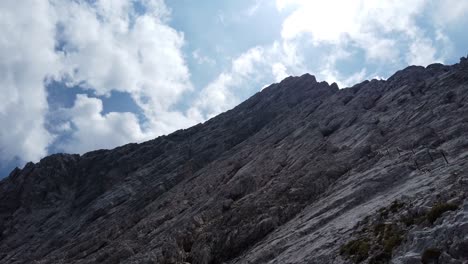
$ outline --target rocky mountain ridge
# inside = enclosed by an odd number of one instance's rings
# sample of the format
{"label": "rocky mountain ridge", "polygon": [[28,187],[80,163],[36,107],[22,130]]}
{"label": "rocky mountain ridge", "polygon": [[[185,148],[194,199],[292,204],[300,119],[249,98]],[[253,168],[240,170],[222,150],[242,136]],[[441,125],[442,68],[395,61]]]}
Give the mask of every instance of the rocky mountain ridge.
{"label": "rocky mountain ridge", "polygon": [[140,144],[130,144],[111,150],[99,150],[81,155],[57,154],[15,170],[0,183],[0,263],[362,263],[466,263],[468,257],[468,202],[466,196],[468,188],[468,60],[462,57],[460,63],[450,66],[435,64],[424,67],[412,66],[398,72],[387,80],[366,81],[341,91],[337,85],[318,81],[311,74],[289,78],[266,88],[235,108],[202,124]]}

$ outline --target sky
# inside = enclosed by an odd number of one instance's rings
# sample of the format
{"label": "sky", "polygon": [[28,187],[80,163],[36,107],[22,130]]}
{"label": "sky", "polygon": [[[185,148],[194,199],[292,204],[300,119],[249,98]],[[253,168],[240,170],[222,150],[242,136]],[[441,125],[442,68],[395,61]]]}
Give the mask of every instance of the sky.
{"label": "sky", "polygon": [[6,176],[16,166],[22,167],[28,161],[36,162],[48,155],[61,152],[82,154],[95,149],[110,148],[132,142],[141,142],[200,123],[235,106],[268,85],[291,75],[313,74],[320,80],[337,83],[341,89],[368,79],[386,79],[396,71],[410,65],[427,65],[435,62],[453,64],[468,53],[468,35],[465,30],[468,23],[468,0],[339,0],[318,1],[312,0],[81,0],[1,0],[0,8],[0,178]]}

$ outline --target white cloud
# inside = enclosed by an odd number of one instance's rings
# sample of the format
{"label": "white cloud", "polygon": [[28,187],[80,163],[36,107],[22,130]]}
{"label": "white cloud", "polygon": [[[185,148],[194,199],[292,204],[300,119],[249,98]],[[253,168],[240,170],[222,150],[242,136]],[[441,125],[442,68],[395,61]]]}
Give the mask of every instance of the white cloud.
{"label": "white cloud", "polygon": [[[44,127],[44,117],[48,110],[44,81],[46,77],[57,72],[58,68],[58,57],[54,52],[55,39],[46,36],[53,36],[55,32],[55,14],[48,1],[25,1],[3,0],[0,4],[0,122],[0,162],[10,160],[17,157],[23,160],[31,160],[36,161],[47,153],[47,148],[53,137]],[[34,16],[24,10],[34,10]]]}
{"label": "white cloud", "polygon": [[407,60],[408,64],[414,65],[418,65],[427,66],[427,65],[438,61],[436,58],[436,50],[433,46],[431,41],[428,39],[418,39],[410,45],[410,51],[407,56]]}
{"label": "white cloud", "polygon": [[[395,40],[395,34],[403,35],[402,39],[409,39],[408,50],[412,42],[420,42],[425,39],[415,21],[416,17],[423,13],[428,1],[424,0],[415,0],[409,4],[404,1],[353,0],[347,1],[332,0],[328,1],[289,0],[277,0],[277,6],[279,10],[291,5],[296,6],[295,11],[284,20],[282,31],[282,38],[288,40],[293,40],[309,33],[315,45],[332,45],[344,47],[350,45],[356,46],[365,52],[368,60],[375,61],[396,62],[400,55]],[[426,48],[431,43],[425,42]]]}
{"label": "white cloud", "polygon": [[[72,84],[85,84],[85,88],[93,89],[98,95],[105,95],[115,90],[129,93],[143,112],[147,120],[143,127],[139,127],[137,122],[132,123],[132,128],[119,136],[112,134],[112,129],[101,129],[95,132],[99,134],[110,133],[106,147],[116,146],[124,141],[139,141],[171,132],[182,127],[187,127],[203,121],[196,116],[170,110],[184,94],[192,90],[189,72],[181,50],[184,44],[184,36],[166,24],[168,13],[163,1],[142,1],[146,6],[147,12],[141,15],[132,9],[131,1],[100,1],[93,5],[86,4],[82,2],[66,4],[58,6],[63,14],[61,22],[63,26],[62,37],[65,44],[62,59],[66,76]],[[80,131],[87,128],[84,118],[77,127],[76,136],[81,139],[76,142],[84,141]],[[116,123],[102,122],[102,126],[111,125]],[[117,119],[117,112],[108,117]],[[68,150],[76,148],[79,144],[73,144]],[[86,122],[92,124],[96,120],[90,119]],[[88,150],[93,144],[85,144]],[[129,116],[125,114],[125,119],[130,121]]]}
{"label": "white cloud", "polygon": [[242,95],[249,91],[256,91],[261,90],[263,84],[282,80],[290,72],[293,74],[301,74],[305,71],[303,67],[300,57],[296,52],[296,48],[294,44],[285,42],[281,43],[276,42],[271,45],[263,47],[253,47],[231,60],[231,65],[229,69],[222,72],[211,82],[205,87],[201,91],[189,110],[188,115],[195,120],[205,120],[214,116],[233,107],[243,99]]}
{"label": "white cloud", "polygon": [[[184,44],[184,35],[168,26],[169,11],[162,0],[141,0],[136,11],[133,0],[64,1],[52,0],[21,2],[6,0],[0,3],[0,86],[2,103],[0,107],[0,158],[6,161],[18,156],[22,161],[37,160],[47,154],[47,149],[55,138],[52,133],[72,132],[73,140],[61,143],[62,148],[71,152],[81,152],[96,147],[113,147],[131,141],[139,141],[199,122],[194,116],[170,110],[185,93],[191,91],[190,75],[181,50]],[[101,115],[102,103],[97,99],[78,97],[75,106],[67,112],[69,120],[47,130],[44,125],[48,110],[46,90],[44,80],[51,77],[62,78],[70,85],[79,85],[99,95],[109,95],[112,90],[128,92],[142,110],[148,121],[142,126],[132,113],[113,113]],[[34,16],[27,15],[23,10],[34,10]]]}
{"label": "white cloud", "polygon": [[328,54],[324,54],[322,60],[321,67],[316,70],[316,74],[319,79],[323,79],[329,83],[333,83],[333,82],[337,83],[339,87],[346,87],[350,84],[344,79],[349,79],[349,77],[342,76],[336,68],[337,63],[341,60],[349,59],[353,54],[346,49],[338,48],[333,50]]}
{"label": "white cloud", "polygon": [[[352,1],[290,1],[300,5],[283,23],[282,36],[285,39],[292,39],[297,37],[304,33],[311,33],[314,40],[318,45],[320,41],[332,42],[339,42],[345,33],[350,34],[354,34],[358,32],[356,17],[359,7]],[[340,6],[340,8],[335,7]]]}
{"label": "white cloud", "polygon": [[385,63],[390,63],[395,62],[399,56],[399,50],[397,46],[396,40],[392,39],[383,38],[379,39],[377,38],[370,37],[361,40],[362,47],[366,47],[366,57],[368,60],[380,62]]}
{"label": "white cloud", "polygon": [[[410,3],[403,1],[354,0],[347,1],[335,0],[326,1],[309,0],[276,0],[277,9],[287,15],[283,22],[281,32],[281,39],[271,44],[249,49],[232,61],[231,68],[222,72],[218,77],[205,88],[191,110],[196,116],[209,117],[233,106],[239,102],[239,96],[244,86],[253,84],[260,80],[279,81],[289,74],[299,75],[309,71],[330,83],[335,82],[342,88],[383,73],[377,71],[382,65],[403,67],[407,64],[419,64],[424,65],[436,61],[443,61],[445,53],[436,49],[436,44],[443,43],[444,47],[450,46],[450,42],[441,31],[437,35],[436,39],[431,39],[431,35],[419,26],[421,16],[427,17],[426,13],[431,4],[429,0],[415,0]],[[346,68],[347,75],[338,70],[344,64],[341,62],[355,63],[362,62],[354,72]],[[313,64],[304,59],[306,53],[314,51]],[[256,5],[252,5],[252,12],[256,11]],[[372,65],[372,73],[366,65]],[[434,21],[425,21],[430,24]],[[465,5],[459,5],[461,9]]]}
{"label": "white cloud", "polygon": [[210,118],[228,109],[233,107],[238,102],[237,99],[231,90],[234,87],[240,83],[239,76],[233,76],[233,73],[222,73],[213,81],[204,88],[201,92],[194,104],[189,111],[192,115],[197,117],[202,120]]}
{"label": "white cloud", "polygon": [[240,86],[246,82],[256,70],[257,64],[263,63],[264,48],[254,47],[233,60],[230,72],[222,72],[217,78],[201,91],[199,98],[195,103],[194,107],[192,107],[192,111],[195,111],[194,108],[205,113],[206,118],[210,118],[234,106],[240,101],[236,94],[239,92],[233,89],[240,88]]}
{"label": "white cloud", "polygon": [[188,70],[181,51],[184,42],[183,35],[163,23],[160,18],[149,14],[137,15],[133,14],[129,1],[121,1],[114,5],[100,3],[97,7],[87,5],[81,2],[77,3],[72,2],[60,7],[63,16],[61,21],[64,27],[62,37],[65,43],[63,59],[66,73],[76,83],[85,82],[89,88],[94,90],[99,94],[107,94],[114,90],[129,92],[148,116],[153,117],[158,111],[163,111],[175,103],[184,92],[191,90]]}
{"label": "white cloud", "polygon": [[457,24],[461,22],[467,22],[468,20],[467,13],[468,15],[468,1],[464,0],[437,0],[439,1],[434,1],[433,6],[434,14],[433,12],[433,17],[437,25],[443,27],[452,26],[453,24]]}
{"label": "white cloud", "polygon": [[276,82],[279,82],[288,76],[286,67],[281,63],[277,62],[279,63],[274,63],[272,67],[272,74],[274,75]]}
{"label": "white cloud", "polygon": [[245,77],[250,74],[251,74],[254,69],[254,65],[257,63],[262,61],[264,53],[263,49],[258,47],[254,47],[256,48],[249,49],[246,53],[244,53],[233,61],[232,64],[232,71],[237,74],[241,77]]}
{"label": "white cloud", "polygon": [[330,84],[335,83],[341,88],[350,87],[355,84],[363,81],[368,78],[367,72],[368,71],[364,68],[359,71],[352,74],[348,76],[344,76],[337,71],[337,70],[332,67],[324,67],[317,75],[319,80],[322,79],[326,81]]}
{"label": "white cloud", "polygon": [[192,56],[198,64],[202,65],[203,64],[207,64],[212,66],[216,64],[216,61],[207,56],[204,56],[199,49],[197,49],[192,52]]}
{"label": "white cloud", "polygon": [[194,118],[196,117],[201,120],[205,120],[231,108],[238,104],[240,100],[239,94],[250,88],[259,77],[264,77],[264,72],[267,64],[271,59],[271,49],[266,49],[262,47],[255,47],[248,50],[237,57],[232,59],[230,69],[219,74],[214,80],[204,87],[190,109],[189,114]]}
{"label": "white cloud", "polygon": [[68,152],[75,153],[82,153],[96,149],[110,148],[130,142],[137,142],[145,139],[149,139],[141,130],[137,117],[132,113],[119,113],[113,112],[102,115],[103,107],[102,100],[95,98],[89,98],[89,96],[78,94],[73,107],[69,109],[62,109],[66,117],[68,117],[74,128],[70,136],[70,139],[60,144],[59,147]]}

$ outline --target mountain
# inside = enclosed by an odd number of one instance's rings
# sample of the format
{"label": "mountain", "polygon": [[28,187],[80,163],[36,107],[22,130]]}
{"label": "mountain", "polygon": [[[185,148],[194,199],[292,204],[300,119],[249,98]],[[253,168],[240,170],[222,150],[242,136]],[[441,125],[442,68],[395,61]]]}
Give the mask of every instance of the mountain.
{"label": "mountain", "polygon": [[337,85],[318,81],[311,74],[289,78],[266,88],[238,106],[202,124],[139,144],[130,144],[111,150],[99,150],[82,155],[56,154],[14,171],[0,183],[0,263],[268,263],[466,263],[468,259],[468,60],[462,57],[460,63],[450,66],[435,64],[424,67],[412,66],[398,72],[388,79],[367,81],[341,90]]}

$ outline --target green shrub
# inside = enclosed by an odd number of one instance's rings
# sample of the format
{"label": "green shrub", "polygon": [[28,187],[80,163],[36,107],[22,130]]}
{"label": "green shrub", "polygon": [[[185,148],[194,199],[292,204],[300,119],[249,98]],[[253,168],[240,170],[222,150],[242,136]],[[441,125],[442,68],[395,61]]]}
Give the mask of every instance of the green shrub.
{"label": "green shrub", "polygon": [[415,225],[415,218],[410,216],[405,216],[401,218],[400,217],[400,221],[405,224],[406,227],[409,227],[413,225],[414,223]]}
{"label": "green shrub", "polygon": [[380,231],[378,232],[377,236],[379,236],[380,244],[381,244],[384,251],[385,252],[391,255],[392,252],[394,248],[400,245],[403,239],[402,237],[403,233],[397,225],[393,224],[385,224],[383,225],[378,225],[377,224],[376,229]]}
{"label": "green shrub", "polygon": [[403,208],[405,204],[403,202],[399,202],[395,200],[396,201],[393,201],[389,209],[390,209],[391,212],[394,213],[398,212],[401,208]]}
{"label": "green shrub", "polygon": [[427,214],[426,217],[428,221],[432,224],[445,212],[449,211],[453,211],[458,209],[458,206],[454,204],[448,203],[436,203]]}
{"label": "green shrub", "polygon": [[394,248],[400,245],[403,240],[402,236],[401,236],[400,232],[396,232],[384,238],[383,243],[383,247],[385,252],[389,254],[391,254]]}
{"label": "green shrub", "polygon": [[378,211],[380,215],[381,218],[383,219],[387,219],[389,215],[389,211],[385,208],[380,208]]}
{"label": "green shrub", "polygon": [[341,247],[340,252],[341,255],[345,255],[349,257],[356,263],[362,262],[363,260],[367,259],[369,255],[370,245],[369,240],[364,238],[365,239],[359,239],[353,240],[347,243]]}
{"label": "green shrub", "polygon": [[383,236],[383,235],[385,232],[386,225],[383,223],[379,223],[374,226],[374,236],[379,237],[379,236]]}

